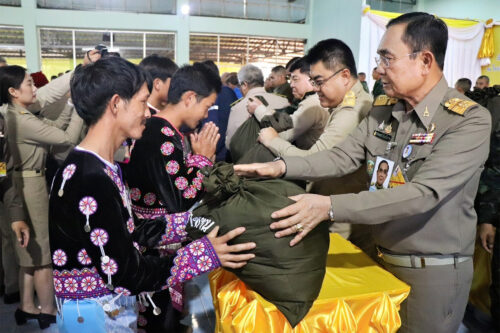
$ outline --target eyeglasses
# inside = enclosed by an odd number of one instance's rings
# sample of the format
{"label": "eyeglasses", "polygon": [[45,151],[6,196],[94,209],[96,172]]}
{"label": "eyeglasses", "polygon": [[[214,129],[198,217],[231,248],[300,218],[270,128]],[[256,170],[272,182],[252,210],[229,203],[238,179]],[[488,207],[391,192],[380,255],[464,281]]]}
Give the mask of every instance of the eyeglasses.
{"label": "eyeglasses", "polygon": [[[378,66],[382,66],[389,69],[391,61],[394,62],[394,61],[402,59],[404,57],[399,58],[393,57],[387,57],[383,55],[378,55],[380,56],[375,57],[375,61],[377,65]],[[422,51],[418,51],[405,55],[405,57],[407,56],[412,57],[417,54],[421,52]]]}
{"label": "eyeglasses", "polygon": [[347,68],[343,68],[337,71],[329,77],[323,80],[316,80],[310,79],[309,81],[313,87],[314,88],[320,88],[328,81],[339,73],[346,69]]}

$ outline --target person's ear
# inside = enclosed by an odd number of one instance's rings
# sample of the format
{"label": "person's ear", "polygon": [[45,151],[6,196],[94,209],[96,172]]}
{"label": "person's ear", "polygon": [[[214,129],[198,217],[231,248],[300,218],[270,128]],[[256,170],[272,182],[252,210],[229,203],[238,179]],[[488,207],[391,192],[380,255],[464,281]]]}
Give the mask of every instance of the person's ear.
{"label": "person's ear", "polygon": [[12,98],[17,98],[18,96],[18,90],[12,87],[10,87],[9,86],[8,91]]}
{"label": "person's ear", "polygon": [[123,101],[119,95],[118,94],[114,94],[111,98],[109,104],[108,104],[112,114],[116,117],[123,103]]}
{"label": "person's ear", "polygon": [[425,76],[426,75],[430,72],[432,66],[435,62],[435,59],[432,53],[433,52],[426,51],[422,51],[420,56],[420,60],[422,65],[422,72]]}
{"label": "person's ear", "polygon": [[182,95],[181,99],[183,102],[186,108],[189,108],[196,103],[196,93],[195,93],[192,91],[187,91]]}

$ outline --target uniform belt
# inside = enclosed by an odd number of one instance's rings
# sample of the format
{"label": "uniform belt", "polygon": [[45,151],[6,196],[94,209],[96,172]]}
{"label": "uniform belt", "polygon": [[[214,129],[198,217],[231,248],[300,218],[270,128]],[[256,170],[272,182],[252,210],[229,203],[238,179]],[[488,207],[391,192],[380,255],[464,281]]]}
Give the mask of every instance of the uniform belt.
{"label": "uniform belt", "polygon": [[437,255],[433,256],[419,255],[402,255],[390,254],[384,251],[377,247],[378,255],[383,261],[392,265],[396,266],[412,268],[424,268],[427,266],[432,266],[455,265],[472,259],[472,256],[450,255]]}
{"label": "uniform belt", "polygon": [[22,171],[18,170],[14,170],[14,173],[13,173],[15,177],[23,177],[27,178],[32,177],[37,177],[44,176],[46,171],[37,169],[38,170],[24,170]]}

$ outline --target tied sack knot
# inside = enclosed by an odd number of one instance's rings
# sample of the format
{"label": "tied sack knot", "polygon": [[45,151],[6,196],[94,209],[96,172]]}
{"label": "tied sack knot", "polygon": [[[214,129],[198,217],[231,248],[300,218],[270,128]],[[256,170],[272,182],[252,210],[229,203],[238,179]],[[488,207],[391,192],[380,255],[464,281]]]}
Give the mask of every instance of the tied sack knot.
{"label": "tied sack knot", "polygon": [[244,188],[244,181],[234,173],[233,165],[225,162],[219,162],[214,165],[214,168],[202,170],[205,176],[203,183],[208,201],[216,200],[219,201],[224,201]]}

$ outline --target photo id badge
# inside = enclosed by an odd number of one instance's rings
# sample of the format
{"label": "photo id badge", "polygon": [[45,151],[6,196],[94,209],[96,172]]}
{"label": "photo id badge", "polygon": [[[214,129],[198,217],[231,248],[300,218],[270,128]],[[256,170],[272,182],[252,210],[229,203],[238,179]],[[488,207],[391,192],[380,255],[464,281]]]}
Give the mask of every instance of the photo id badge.
{"label": "photo id badge", "polygon": [[377,156],[375,163],[372,177],[370,183],[369,191],[375,191],[388,188],[391,176],[393,173],[394,166],[394,162],[386,158],[379,156]]}

